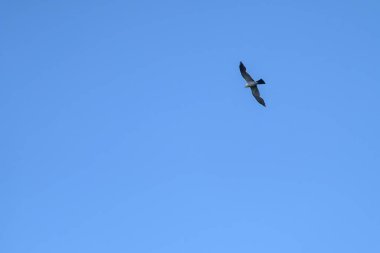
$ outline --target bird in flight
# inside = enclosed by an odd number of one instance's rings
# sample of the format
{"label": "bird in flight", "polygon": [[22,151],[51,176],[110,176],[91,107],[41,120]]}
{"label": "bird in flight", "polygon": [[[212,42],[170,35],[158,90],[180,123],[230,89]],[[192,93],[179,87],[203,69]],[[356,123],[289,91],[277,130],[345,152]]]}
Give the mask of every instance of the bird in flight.
{"label": "bird in flight", "polygon": [[260,79],[256,81],[246,72],[246,68],[242,62],[240,62],[239,68],[242,76],[245,80],[247,82],[245,86],[246,88],[250,88],[253,95],[257,101],[259,103],[265,107],[266,106],[264,101],[262,97],[261,99],[260,93],[258,89],[257,85],[265,84],[265,81],[262,79]]}

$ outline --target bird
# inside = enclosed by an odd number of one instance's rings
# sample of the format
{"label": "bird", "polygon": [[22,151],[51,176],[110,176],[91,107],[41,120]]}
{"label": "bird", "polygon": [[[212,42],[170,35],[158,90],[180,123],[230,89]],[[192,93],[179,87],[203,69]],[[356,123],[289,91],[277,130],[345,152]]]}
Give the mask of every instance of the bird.
{"label": "bird", "polygon": [[239,69],[242,76],[245,80],[247,82],[245,85],[246,88],[250,88],[252,93],[252,94],[257,101],[259,103],[263,106],[266,107],[265,101],[264,100],[260,95],[260,94],[259,90],[257,86],[260,85],[265,84],[265,81],[262,79],[260,79],[256,81],[246,72],[246,68],[242,62],[240,61]]}

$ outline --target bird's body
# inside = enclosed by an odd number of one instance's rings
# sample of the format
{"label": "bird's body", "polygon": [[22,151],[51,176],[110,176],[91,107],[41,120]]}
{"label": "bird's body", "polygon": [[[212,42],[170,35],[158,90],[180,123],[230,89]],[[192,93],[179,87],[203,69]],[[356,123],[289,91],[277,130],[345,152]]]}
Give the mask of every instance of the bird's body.
{"label": "bird's body", "polygon": [[258,84],[256,81],[249,81],[251,82],[247,82],[245,85],[246,88],[250,88],[256,85],[259,85],[263,83]]}
{"label": "bird's body", "polygon": [[242,62],[241,61],[239,67],[241,74],[246,81],[245,87],[251,89],[252,94],[255,98],[261,105],[266,106],[265,103],[265,101],[261,98],[260,93],[257,87],[257,85],[265,84],[265,81],[262,79],[260,79],[256,81],[246,72],[246,68]]}

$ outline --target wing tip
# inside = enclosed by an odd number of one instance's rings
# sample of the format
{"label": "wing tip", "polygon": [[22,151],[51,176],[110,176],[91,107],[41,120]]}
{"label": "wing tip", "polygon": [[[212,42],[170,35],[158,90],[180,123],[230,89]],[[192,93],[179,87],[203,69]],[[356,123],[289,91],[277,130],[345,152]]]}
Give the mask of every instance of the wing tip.
{"label": "wing tip", "polygon": [[246,69],[243,63],[240,61],[239,68],[241,72],[241,73],[246,72]]}
{"label": "wing tip", "polygon": [[260,101],[258,101],[262,106],[266,107],[265,101],[261,98]]}

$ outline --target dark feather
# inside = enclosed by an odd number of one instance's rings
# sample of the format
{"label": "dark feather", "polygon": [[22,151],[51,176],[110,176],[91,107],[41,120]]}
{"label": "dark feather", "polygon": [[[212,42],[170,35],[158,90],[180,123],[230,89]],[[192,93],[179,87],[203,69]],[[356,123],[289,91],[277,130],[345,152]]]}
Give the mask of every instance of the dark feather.
{"label": "dark feather", "polygon": [[253,95],[257,101],[259,103],[265,107],[266,106],[265,104],[265,100],[264,102],[263,98],[260,97],[260,93],[256,85],[252,87],[251,86],[251,90]]}
{"label": "dark feather", "polygon": [[248,82],[252,82],[254,81],[252,77],[246,72],[246,68],[242,62],[240,62],[239,68],[242,76],[247,82],[248,84]]}
{"label": "dark feather", "polygon": [[265,81],[263,79],[259,79],[258,81],[257,79],[257,84],[265,84]]}

